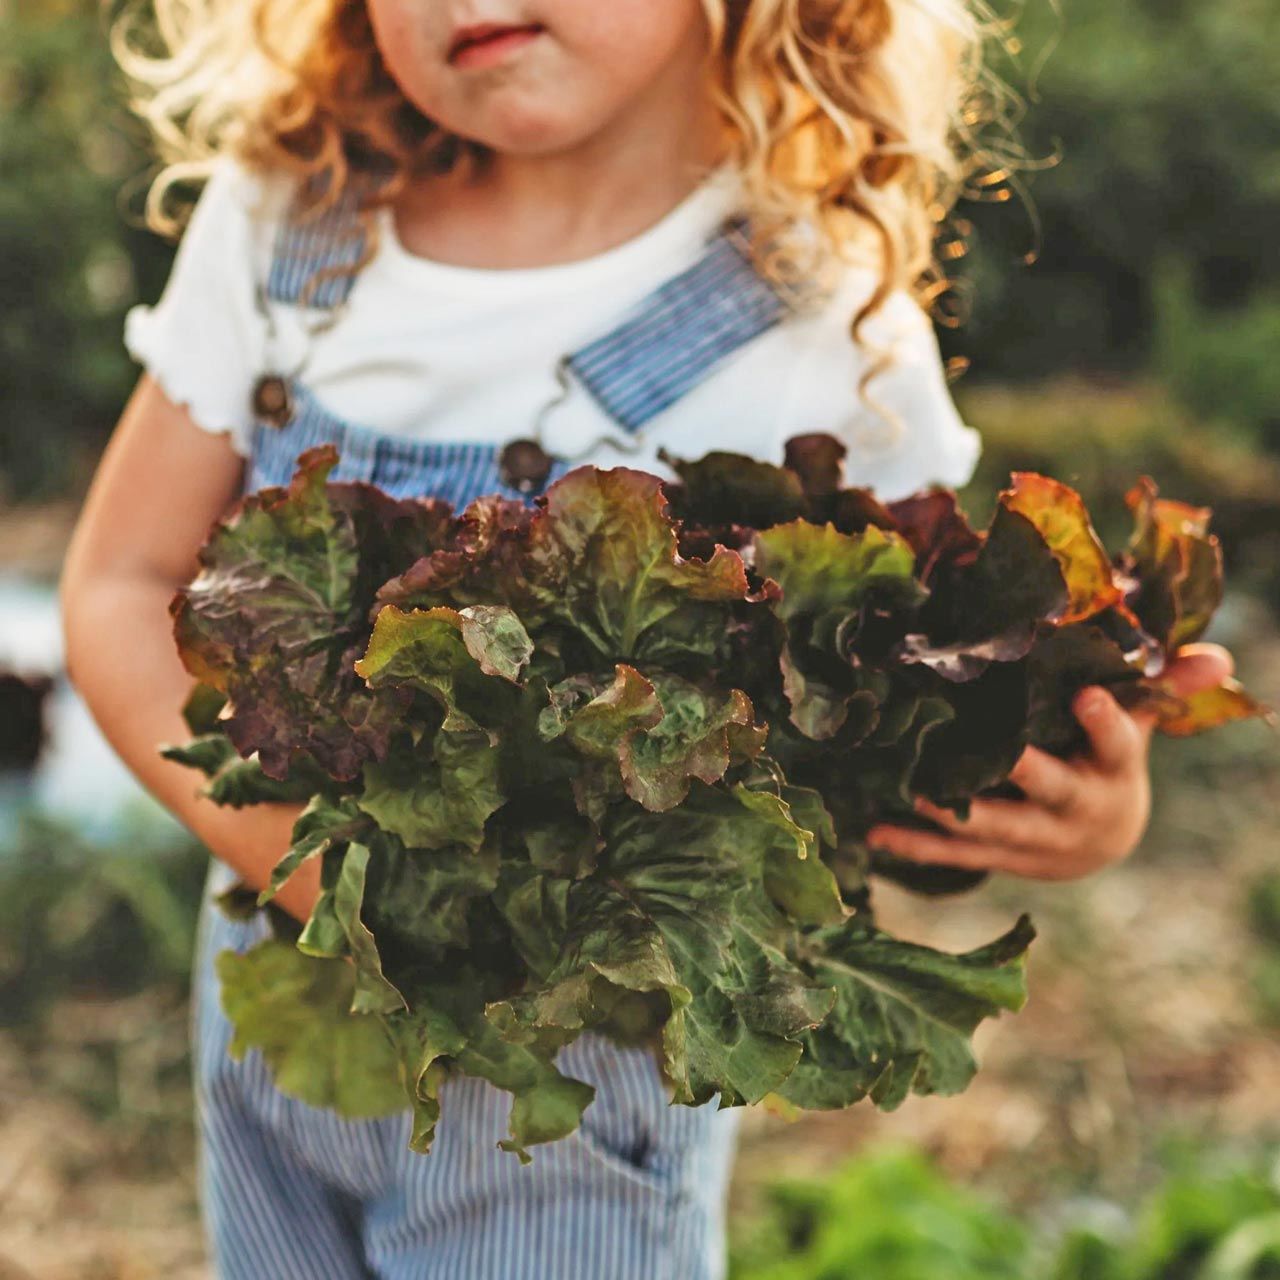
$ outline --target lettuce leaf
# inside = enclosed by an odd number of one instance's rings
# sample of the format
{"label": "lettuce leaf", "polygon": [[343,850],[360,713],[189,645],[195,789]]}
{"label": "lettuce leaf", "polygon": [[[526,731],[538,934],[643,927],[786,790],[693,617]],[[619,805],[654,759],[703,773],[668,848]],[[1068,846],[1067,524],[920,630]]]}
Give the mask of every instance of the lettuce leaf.
{"label": "lettuce leaf", "polygon": [[453,1075],[484,1079],[512,1095],[508,1149],[518,1155],[574,1130],[594,1091],[558,1070],[558,1051],[587,1031],[652,1049],[676,1103],[748,1104],[776,1092],[800,1107],[897,1106],[911,1093],[956,1093],[975,1073],[971,1035],[982,1020],[1023,1006],[1030,921],[962,956],[900,941],[875,927],[871,883],[880,874],[927,893],[958,892],[982,875],[901,862],[865,844],[878,820],[926,823],[913,809],[921,795],[963,813],[975,796],[1001,791],[1028,742],[1067,756],[1083,746],[1070,702],[1084,684],[1107,684],[1129,705],[1153,707],[1173,735],[1262,713],[1234,682],[1189,699],[1172,699],[1160,678],[1175,647],[1201,634],[1221,597],[1221,560],[1204,512],[1159,499],[1147,480],[1133,490],[1134,538],[1114,560],[1100,544],[1079,494],[1046,477],[1016,473],[985,530],[974,529],[949,492],[936,489],[890,504],[842,482],[843,445],[817,433],[790,440],[782,468],[721,452],[674,466],[678,484],[629,469],[573,471],[530,507],[488,496],[457,515],[436,501],[395,501],[368,485],[330,484],[331,446],[303,453],[291,485],[251,495],[210,533],[197,576],[172,602],[178,650],[198,682],[184,710],[193,739],[163,753],[201,772],[218,804],[307,801],[260,905],[307,859],[319,859],[321,894],[303,931],[218,960],[237,1053],[259,1047],[284,1091],[352,1117],[412,1108],[414,1150],[428,1151]]}

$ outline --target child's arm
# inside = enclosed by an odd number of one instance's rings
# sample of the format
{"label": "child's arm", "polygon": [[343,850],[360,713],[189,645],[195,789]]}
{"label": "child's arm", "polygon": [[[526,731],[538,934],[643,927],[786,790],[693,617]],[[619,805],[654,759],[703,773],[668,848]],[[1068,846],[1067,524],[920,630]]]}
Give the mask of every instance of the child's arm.
{"label": "child's arm", "polygon": [[[234,811],[199,795],[191,768],[161,758],[159,744],[184,742],[191,736],[180,711],[194,683],[177,654],[168,607],[176,589],[190,580],[197,568],[196,553],[212,526],[239,495],[243,460],[225,436],[201,430],[148,373],[144,373],[128,402],[91,483],[64,562],[60,590],[67,671],[112,746],[148,790],[251,886],[260,889],[289,845],[292,825],[302,805],[269,804]],[[305,921],[318,891],[318,864],[314,859],[293,876],[276,900],[285,910]]]}
{"label": "child's arm", "polygon": [[[1075,879],[1122,860],[1134,851],[1145,832],[1151,808],[1147,753],[1156,718],[1148,713],[1126,713],[1106,690],[1093,686],[1078,693],[1073,710],[1089,737],[1090,753],[1063,761],[1033,747],[1027,749],[1011,776],[1027,796],[1024,800],[975,800],[968,820],[920,800],[917,809],[946,829],[946,835],[888,826],[872,828],[869,842],[910,860],[979,870],[1000,871],[1037,879]],[[1173,692],[1185,695],[1218,684],[1233,671],[1229,653],[1215,645],[1186,646],[1165,675]]]}

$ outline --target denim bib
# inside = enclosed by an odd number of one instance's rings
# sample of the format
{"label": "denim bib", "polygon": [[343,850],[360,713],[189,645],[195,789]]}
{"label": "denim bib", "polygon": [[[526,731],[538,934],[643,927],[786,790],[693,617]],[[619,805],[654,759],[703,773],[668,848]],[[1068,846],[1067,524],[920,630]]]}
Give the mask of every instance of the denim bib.
{"label": "denim bib", "polygon": [[[562,384],[571,377],[583,386],[612,421],[631,436],[700,383],[734,352],[784,319],[792,303],[753,268],[740,222],[730,221],[710,241],[698,261],[651,292],[624,315],[613,329],[559,360],[557,372]],[[292,414],[282,427],[259,415],[253,425],[251,465],[246,469],[246,493],[266,485],[287,485],[299,453],[326,440],[337,445],[341,459],[331,478],[372,482],[397,497],[432,496],[448,499],[458,511],[481,493],[529,499],[572,467],[571,461],[554,457],[541,487],[521,492],[504,484],[498,461],[503,445],[397,437],[332,415],[296,376],[287,381]],[[320,216],[298,223],[301,193],[280,226],[264,294],[269,301],[298,304],[312,275],[326,268],[337,271],[314,286],[307,304],[331,309],[345,303],[355,279],[347,269],[362,255],[366,241],[355,217],[362,184],[356,183]],[[510,440],[527,437],[531,423],[511,423]]]}

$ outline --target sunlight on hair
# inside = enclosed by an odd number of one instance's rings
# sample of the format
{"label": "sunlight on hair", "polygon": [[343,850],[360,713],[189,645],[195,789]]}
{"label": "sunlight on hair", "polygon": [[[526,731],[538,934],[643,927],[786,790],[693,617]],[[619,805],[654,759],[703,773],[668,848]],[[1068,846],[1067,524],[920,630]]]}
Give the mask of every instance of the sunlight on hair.
{"label": "sunlight on hair", "polygon": [[[1012,0],[1014,14],[1000,18],[985,0],[703,0],[717,60],[717,102],[729,126],[734,161],[742,174],[757,267],[784,285],[799,278],[827,288],[844,262],[869,267],[879,284],[851,321],[851,333],[872,355],[859,392],[892,358],[869,341],[862,328],[895,290],[906,290],[937,323],[956,328],[966,316],[965,291],[947,273],[946,264],[964,258],[971,225],[951,216],[958,199],[1004,202],[1018,194],[1035,217],[1017,174],[1053,161],[1029,162],[1016,136],[1026,102],[988,66],[988,49],[1000,46],[1015,64],[1022,47],[1013,32],[1025,0]],[[167,237],[179,235],[187,211],[166,208],[174,185],[206,176],[220,152],[230,151],[257,172],[332,176],[316,214],[336,200],[353,169],[384,179],[361,212],[366,251],[350,270],[359,270],[377,251],[376,207],[390,203],[415,178],[481,153],[474,144],[446,135],[407,100],[385,68],[362,0],[132,0],[111,26],[111,48],[130,83],[130,106],[150,128],[161,164],[146,193],[146,224]]]}

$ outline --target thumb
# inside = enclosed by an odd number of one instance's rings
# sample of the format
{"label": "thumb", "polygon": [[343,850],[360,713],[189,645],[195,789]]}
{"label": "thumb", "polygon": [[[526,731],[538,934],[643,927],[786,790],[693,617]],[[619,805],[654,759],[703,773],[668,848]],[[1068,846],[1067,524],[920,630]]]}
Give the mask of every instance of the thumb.
{"label": "thumb", "polygon": [[[1169,660],[1162,674],[1153,681],[1154,687],[1176,700],[1186,698],[1198,692],[1216,688],[1233,675],[1235,668],[1234,659],[1229,651],[1216,644],[1199,643],[1181,646]],[[1162,717],[1155,707],[1133,710],[1132,716],[1149,737]]]}
{"label": "thumb", "polygon": [[1234,661],[1228,650],[1216,644],[1195,644],[1184,646],[1177,651],[1158,680],[1160,686],[1175,696],[1181,697],[1207,689],[1215,688],[1234,674]]}
{"label": "thumb", "polygon": [[1153,727],[1127,713],[1106,689],[1093,685],[1081,691],[1074,701],[1073,710],[1089,739],[1095,764],[1106,772],[1123,772],[1141,762]]}

